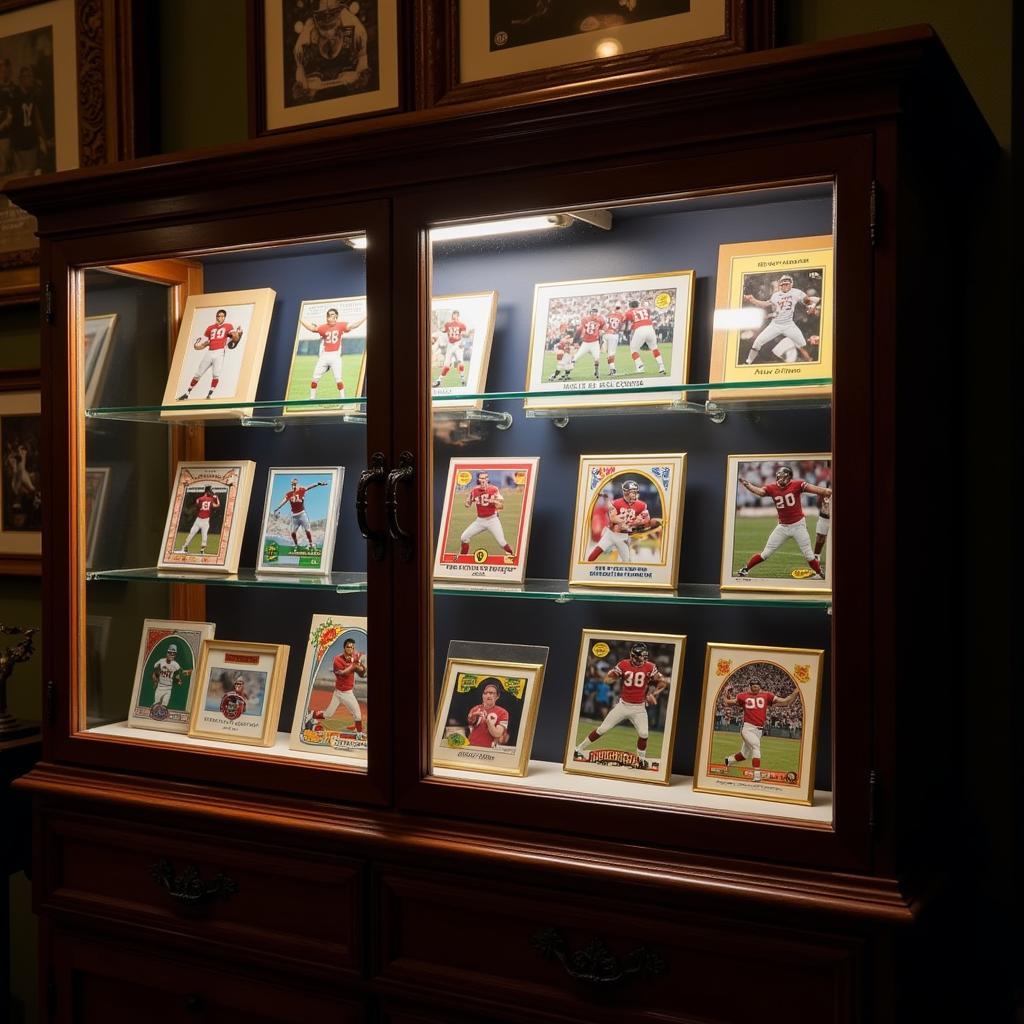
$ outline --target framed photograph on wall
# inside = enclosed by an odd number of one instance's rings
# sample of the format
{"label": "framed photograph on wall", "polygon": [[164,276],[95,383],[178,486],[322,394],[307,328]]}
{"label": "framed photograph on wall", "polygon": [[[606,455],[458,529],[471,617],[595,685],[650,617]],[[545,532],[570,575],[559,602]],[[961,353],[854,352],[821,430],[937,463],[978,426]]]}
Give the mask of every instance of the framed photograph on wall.
{"label": "framed photograph on wall", "polygon": [[267,488],[256,568],[259,572],[328,575],[331,571],[344,474],[344,467],[306,467],[302,468],[271,468],[268,472]]}
{"label": "framed photograph on wall", "polygon": [[574,518],[574,530],[568,578],[570,585],[599,586],[616,589],[637,587],[674,589],[677,581],[682,528],[686,470],[686,453],[645,455],[581,455]]}
{"label": "framed photograph on wall", "polygon": [[434,567],[434,580],[488,581],[498,583],[522,583],[525,575],[539,458],[478,458],[452,458],[445,488]]}
{"label": "framed photograph on wall", "polygon": [[87,466],[84,473],[85,481],[86,558],[86,569],[93,568],[102,531],[103,516],[110,480],[111,470],[110,466]]}
{"label": "framed photograph on wall", "polygon": [[202,642],[215,636],[215,624],[202,622],[183,622],[147,619],[143,623],[139,654],[127,721],[130,726],[182,733],[188,732],[196,674]]}
{"label": "framed photograph on wall", "polygon": [[[695,273],[691,270],[646,275],[542,284],[536,285],[525,391],[558,392],[524,400],[525,409],[560,408],[569,406],[610,407],[668,405],[681,397],[682,385],[687,381]],[[645,393],[617,394],[614,389],[656,387],[663,390]],[[679,384],[679,391],[663,389]]]}
{"label": "framed photograph on wall", "polygon": [[394,111],[400,109],[400,59],[399,0],[249,0],[249,44],[251,75],[250,130],[255,135]]}
{"label": "framed photograph on wall", "polygon": [[[833,326],[835,319],[832,235],[720,245],[709,382],[794,381],[832,377]],[[830,384],[789,389],[782,387],[753,391],[742,388],[711,392],[709,398],[718,403],[755,397],[759,400],[810,398],[831,394]]]}
{"label": "framed photograph on wall", "polygon": [[138,123],[131,72],[131,47],[124,44],[132,38],[129,4],[100,4],[92,0],[4,0],[0,5],[0,124],[11,114],[10,126],[0,130],[0,221],[5,225],[0,244],[0,304],[28,302],[39,293],[38,250],[35,220],[12,204],[3,193],[5,182],[21,177],[100,164],[134,155],[136,136],[147,131],[144,122]]}
{"label": "framed photograph on wall", "polygon": [[85,402],[86,408],[94,408],[101,403],[102,387],[110,355],[114,333],[119,315],[112,313],[86,317],[84,322],[83,343],[83,370]]}
{"label": "framed photograph on wall", "polygon": [[727,459],[726,494],[721,570],[721,588],[728,589],[822,593],[831,592],[832,459],[830,453],[799,453],[795,454],[733,455]]}
{"label": "framed photograph on wall", "polygon": [[433,766],[523,777],[527,773],[544,673],[545,664],[448,656],[432,741]]}
{"label": "framed photograph on wall", "polygon": [[367,618],[316,614],[312,620],[307,642],[290,738],[290,749],[326,753],[346,758],[366,767],[368,716]]}
{"label": "framed photograph on wall", "polygon": [[485,390],[497,305],[497,291],[463,295],[431,296],[431,359],[432,397],[446,396],[446,400],[438,404],[438,410],[483,409],[483,399],[460,401],[451,396],[462,394],[479,394]]}
{"label": "framed photograph on wall", "polygon": [[503,0],[431,0],[424,34],[435,45],[422,47],[421,57],[427,68],[432,103],[456,102],[506,94],[525,99],[535,91],[600,77],[604,79],[626,74],[650,76],[667,67],[774,45],[774,0]]}
{"label": "framed photograph on wall", "polygon": [[808,805],[812,804],[819,704],[824,651],[816,650],[708,643],[692,787],[698,791]]}
{"label": "framed photograph on wall", "polygon": [[190,295],[187,300],[174,350],[162,404],[161,417],[166,419],[211,418],[239,419],[252,414],[252,407],[226,409],[208,408],[223,403],[254,402],[276,294],[270,287],[251,290]]}
{"label": "framed photograph on wall", "polygon": [[188,734],[193,737],[271,747],[275,742],[289,654],[288,645],[217,640],[204,640],[201,647],[196,689]]}
{"label": "framed photograph on wall", "polygon": [[340,411],[357,411],[362,406],[331,404],[331,399],[349,399],[362,396],[365,376],[367,336],[366,322],[367,312],[365,296],[305,300],[301,302],[285,396],[288,401],[300,400],[322,402],[324,407],[284,407],[282,415],[336,415]]}
{"label": "framed photograph on wall", "polygon": [[41,452],[40,379],[37,371],[0,371],[0,451],[4,460],[0,480],[0,574],[35,575],[41,573],[41,547],[43,508],[43,484],[41,480]]}
{"label": "framed photograph on wall", "polygon": [[686,636],[634,632],[615,632],[587,629],[583,630],[564,763],[565,772],[669,785]]}
{"label": "framed photograph on wall", "polygon": [[195,569],[229,574],[237,571],[255,464],[251,461],[241,460],[234,462],[182,462],[177,466],[158,564],[161,569]]}

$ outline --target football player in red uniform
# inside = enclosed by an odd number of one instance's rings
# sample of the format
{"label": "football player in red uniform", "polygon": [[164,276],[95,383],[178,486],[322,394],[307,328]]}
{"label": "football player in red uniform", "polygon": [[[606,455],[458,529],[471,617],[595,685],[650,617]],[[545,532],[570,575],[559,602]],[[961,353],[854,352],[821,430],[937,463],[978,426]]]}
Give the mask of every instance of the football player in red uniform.
{"label": "football player in red uniform", "polygon": [[488,532],[493,536],[499,547],[509,555],[514,555],[513,549],[507,542],[499,516],[504,504],[504,499],[499,488],[489,483],[489,474],[485,471],[477,472],[477,485],[471,489],[464,502],[465,507],[476,506],[476,517],[463,532],[460,537],[460,556],[467,556],[469,552],[469,541],[480,532]]}
{"label": "football player in red uniform", "polygon": [[506,745],[509,741],[509,712],[497,704],[500,698],[501,690],[500,684],[493,678],[484,681],[481,690],[481,703],[474,706],[466,717],[469,730],[469,745],[479,747],[492,747]]}
{"label": "football player in red uniform", "polygon": [[[635,768],[643,770],[648,769],[647,749],[649,732],[647,706],[656,704],[660,695],[667,689],[669,682],[649,659],[649,649],[644,642],[636,642],[630,647],[629,658],[621,660],[606,673],[604,680],[610,683],[618,681],[620,685],[618,704],[614,705],[600,725],[594,729],[574,748],[574,760],[588,761],[591,756],[586,752],[594,742],[621,722],[629,720],[637,732],[636,757]],[[655,689],[649,691],[649,684],[655,684]]]}
{"label": "football player in red uniform", "polygon": [[197,533],[201,533],[201,544],[199,554],[205,556],[212,513],[216,509],[220,507],[220,499],[214,493],[211,485],[207,485],[202,493],[196,500],[196,517],[193,522],[189,533],[183,545],[174,553],[185,554],[192,539]]}
{"label": "football player in red uniform", "polygon": [[350,638],[344,641],[342,654],[336,655],[333,660],[332,669],[335,679],[335,690],[325,710],[312,715],[314,722],[332,718],[340,705],[344,705],[353,718],[353,730],[358,733],[363,733],[362,711],[358,701],[354,694],[355,676],[366,677],[367,670],[363,655],[357,651],[355,640]]}
{"label": "football player in red uniform", "polygon": [[599,375],[602,333],[606,322],[604,317],[600,316],[597,306],[592,306],[587,314],[582,317],[577,333],[580,343],[576,356],[577,360],[581,355],[590,354],[593,360],[593,375],[596,380]]}
{"label": "football player in red uniform", "polygon": [[586,558],[588,562],[594,562],[604,553],[614,548],[624,564],[632,561],[632,550],[629,543],[631,533],[654,528],[660,525],[660,521],[651,518],[646,501],[639,500],[639,486],[635,480],[627,479],[621,486],[621,497],[614,499],[608,507],[608,522],[603,531],[600,538]]}
{"label": "football player in red uniform", "polygon": [[344,335],[357,329],[367,320],[366,316],[351,322],[340,321],[338,310],[332,307],[326,311],[326,322],[318,325],[299,318],[303,328],[311,333],[319,335],[321,341],[318,359],[311,377],[309,399],[314,401],[318,396],[318,383],[322,376],[329,370],[335,378],[339,398],[345,398],[344,383],[342,372],[342,344]]}
{"label": "football player in red uniform", "polygon": [[762,781],[761,770],[761,740],[769,709],[773,706],[784,707],[794,702],[800,692],[795,688],[786,698],[780,698],[770,691],[763,690],[758,682],[752,681],[746,690],[734,696],[726,695],[723,699],[723,704],[731,707],[739,706],[743,708],[743,717],[741,729],[741,750],[735,754],[725,757],[724,764],[728,768],[750,757],[753,771],[753,781],[758,782]]}
{"label": "football player in red uniform", "polygon": [[651,309],[640,305],[639,301],[635,299],[629,302],[629,307],[624,315],[624,322],[630,329],[630,352],[636,374],[642,373],[644,369],[641,349],[645,344],[655,358],[658,368],[659,375],[666,375],[667,372],[662,354],[658,346],[657,337],[653,324]]}
{"label": "football player in red uniform", "polygon": [[786,464],[775,470],[776,482],[760,487],[740,477],[739,484],[758,497],[770,497],[775,505],[779,522],[770,535],[762,551],[751,556],[737,574],[741,577],[747,577],[751,569],[769,558],[788,537],[794,539],[817,579],[825,579],[818,558],[811,546],[802,506],[801,496],[804,492],[831,499],[832,493],[831,488],[811,484],[804,480],[794,479],[792,471]]}
{"label": "football player in red uniform", "polygon": [[616,354],[625,323],[625,314],[620,304],[615,304],[614,309],[606,313],[603,340],[606,352],[606,357],[609,369],[609,376],[616,377]]}
{"label": "football player in red uniform", "polygon": [[177,397],[179,401],[188,399],[193,389],[208,369],[212,371],[211,382],[206,398],[211,398],[218,384],[224,366],[225,348],[231,335],[241,336],[243,330],[226,321],[226,309],[218,309],[215,315],[215,322],[206,328],[202,335],[193,342],[193,348],[197,350],[207,350],[200,362],[185,392]]}

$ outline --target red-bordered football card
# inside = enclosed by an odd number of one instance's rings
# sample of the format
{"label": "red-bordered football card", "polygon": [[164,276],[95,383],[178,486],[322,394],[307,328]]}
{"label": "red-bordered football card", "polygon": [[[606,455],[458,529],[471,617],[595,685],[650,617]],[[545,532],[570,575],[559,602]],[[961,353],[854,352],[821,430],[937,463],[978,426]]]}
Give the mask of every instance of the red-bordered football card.
{"label": "red-bordered football card", "polygon": [[520,583],[524,580],[539,458],[478,458],[452,459],[444,494],[434,571],[434,579],[510,583]]}

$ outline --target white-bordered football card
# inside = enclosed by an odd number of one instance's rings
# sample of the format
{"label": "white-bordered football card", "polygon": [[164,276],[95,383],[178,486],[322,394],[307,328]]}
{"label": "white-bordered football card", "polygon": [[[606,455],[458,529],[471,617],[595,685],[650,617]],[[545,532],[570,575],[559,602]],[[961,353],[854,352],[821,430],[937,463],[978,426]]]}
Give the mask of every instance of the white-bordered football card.
{"label": "white-bordered football card", "polygon": [[669,784],[686,640],[686,636],[584,629],[582,635],[564,762],[565,772],[638,782]]}
{"label": "white-bordered football card", "polygon": [[290,737],[290,749],[321,752],[349,759],[355,765],[365,768],[367,763],[368,668],[367,663],[367,618],[361,617],[318,614],[313,616],[305,650],[304,661]]}
{"label": "white-bordered football card", "polygon": [[289,645],[240,642],[211,639],[201,645],[196,687],[188,736],[271,747],[275,742],[289,654]]}
{"label": "white-bordered football card", "polygon": [[92,408],[99,404],[102,394],[103,383],[112,347],[112,342],[118,319],[118,313],[85,316],[83,335],[83,377],[85,401],[86,408]]}
{"label": "white-bordered football card", "polygon": [[483,581],[501,583],[520,583],[524,580],[539,461],[538,457],[498,458],[452,458],[444,495],[434,567],[434,579],[444,581]]}
{"label": "white-bordered football card", "polygon": [[268,470],[267,488],[256,568],[258,572],[305,573],[323,575],[331,573],[333,554],[344,475],[344,467],[275,467]]}
{"label": "white-bordered football card", "polygon": [[187,299],[176,343],[162,403],[161,417],[175,419],[200,418],[241,418],[252,414],[251,406],[231,409],[217,408],[220,404],[250,403],[255,399],[276,293],[271,287],[247,290],[193,295]]}
{"label": "white-bordered football card", "polygon": [[833,515],[832,486],[832,461],[830,453],[796,453],[792,454],[730,455],[727,460],[725,512],[720,584],[723,589],[797,592],[818,594],[831,592],[831,527]]}
{"label": "white-bordered football card", "polygon": [[160,569],[191,569],[233,574],[237,571],[255,464],[247,459],[234,462],[183,462],[178,464],[158,562]]}
{"label": "white-bordered football card", "polygon": [[481,393],[485,391],[497,306],[497,291],[432,297],[430,330],[432,397],[445,397],[434,406],[436,412],[483,408],[483,399],[459,401],[455,396]]}
{"label": "white-bordered football card", "polygon": [[693,783],[695,791],[810,805],[813,799],[819,708],[824,655],[822,650],[708,643],[707,647]]}
{"label": "white-bordered football card", "polygon": [[367,304],[365,295],[356,296],[303,300],[300,305],[286,390],[286,398],[290,403],[299,400],[308,403],[301,406],[284,406],[284,416],[318,416],[360,411],[363,403],[351,401],[363,397],[367,349]]}
{"label": "white-bordered football card", "polygon": [[196,669],[203,640],[212,639],[215,634],[215,623],[187,622],[147,619],[143,623],[142,635],[127,723],[131,726],[187,734],[192,704]]}
{"label": "white-bordered football card", "polygon": [[[523,408],[614,407],[645,405],[669,405],[681,397],[682,385],[687,381],[695,274],[693,269],[647,275],[536,284],[526,386],[528,392],[558,392],[552,396],[526,398]],[[621,389],[656,388],[660,390],[622,394]]]}
{"label": "white-bordered football card", "polygon": [[675,588],[678,575],[686,470],[686,453],[625,455],[582,455],[580,462],[568,583],[576,585],[616,588]]}

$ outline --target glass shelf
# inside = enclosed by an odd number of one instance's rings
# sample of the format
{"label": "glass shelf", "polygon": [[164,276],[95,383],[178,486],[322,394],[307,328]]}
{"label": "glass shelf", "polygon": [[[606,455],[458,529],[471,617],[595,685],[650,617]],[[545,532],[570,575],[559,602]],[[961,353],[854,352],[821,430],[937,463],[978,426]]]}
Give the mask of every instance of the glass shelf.
{"label": "glass shelf", "polygon": [[[567,603],[573,601],[646,603],[735,607],[753,607],[767,605],[778,608],[831,609],[831,596],[826,594],[797,594],[722,590],[715,584],[686,584],[673,591],[571,587],[566,580],[548,579],[530,579],[521,585],[499,585],[487,583],[434,583],[433,590],[436,595],[531,599]],[[87,572],[86,581],[129,582],[145,581],[200,584],[247,588],[290,589],[332,592],[338,594],[359,593],[367,591],[366,573],[337,573],[322,577],[281,574],[256,573],[253,569],[243,569],[231,576],[202,572],[172,571],[145,567]]]}
{"label": "glass shelf", "polygon": [[182,416],[183,405],[159,406],[100,407],[87,409],[84,416],[91,420],[107,420],[163,424],[168,426],[202,424],[206,426],[239,426],[274,429],[279,432],[290,424],[303,425],[315,424],[366,423],[366,397],[330,400],[266,400],[242,403],[196,402],[194,415],[191,408],[187,410],[188,415]]}
{"label": "glass shelf", "polygon": [[144,581],[201,584],[242,588],[286,589],[331,592],[338,594],[361,593],[367,590],[366,573],[338,572],[321,576],[310,576],[270,573],[258,573],[252,569],[242,569],[236,574],[217,574],[199,571],[191,572],[159,569],[155,567],[133,568],[86,572],[86,581],[133,582]]}
{"label": "glass shelf", "polygon": [[822,594],[797,595],[778,593],[755,593],[744,591],[724,591],[712,584],[686,584],[673,591],[630,589],[609,589],[580,586],[571,587],[566,580],[542,579],[529,579],[522,585],[506,585],[462,583],[435,583],[433,589],[437,596],[479,596],[545,600],[563,603],[575,601],[688,605],[710,605],[728,607],[753,607],[767,604],[774,607],[828,609],[832,606],[831,596]]}
{"label": "glass shelf", "polygon": [[[465,424],[479,424],[488,423],[493,424],[500,430],[507,430],[512,426],[513,420],[512,414],[506,411],[499,411],[483,409],[455,409],[433,408],[432,413],[435,424],[442,423]],[[345,422],[366,423],[366,413],[364,412],[350,414],[345,417]]]}

